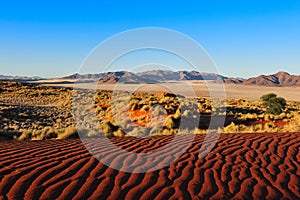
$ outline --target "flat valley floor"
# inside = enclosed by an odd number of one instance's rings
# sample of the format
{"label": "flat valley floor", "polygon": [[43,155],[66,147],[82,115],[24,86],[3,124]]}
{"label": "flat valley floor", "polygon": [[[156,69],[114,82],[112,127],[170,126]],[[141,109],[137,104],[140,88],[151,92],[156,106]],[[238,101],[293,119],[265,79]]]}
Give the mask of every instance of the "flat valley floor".
{"label": "flat valley floor", "polygon": [[[97,85],[96,83],[76,83],[75,88],[85,88],[94,89],[96,88],[106,90],[119,90],[132,91],[151,92],[155,93],[160,92],[169,92],[186,96],[190,96],[207,97],[205,98],[214,97],[224,97],[228,99],[243,99],[258,100],[263,95],[270,93],[274,93],[281,97],[282,97],[289,101],[300,101],[300,87],[292,87],[270,86],[245,85],[235,84],[225,84],[217,83],[209,81],[174,81],[170,82],[166,82],[161,84],[125,84],[121,83],[111,84],[101,84]],[[49,86],[68,87],[74,87],[73,83],[63,84],[59,82],[74,82],[74,80],[60,80],[57,82],[55,82],[59,80],[53,80],[51,84],[43,84]],[[43,81],[39,81],[39,83],[43,83]]]}

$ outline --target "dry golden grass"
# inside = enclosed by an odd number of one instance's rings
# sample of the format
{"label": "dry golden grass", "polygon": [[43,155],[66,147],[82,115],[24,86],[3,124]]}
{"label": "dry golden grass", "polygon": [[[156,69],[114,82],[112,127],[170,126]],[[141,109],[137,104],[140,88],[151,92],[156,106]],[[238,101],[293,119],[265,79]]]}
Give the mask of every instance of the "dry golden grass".
{"label": "dry golden grass", "polygon": [[[83,105],[87,101],[92,102],[92,105],[80,106],[82,110],[76,111],[97,128],[92,129],[84,127],[80,128],[81,135],[89,137],[108,136],[141,136],[166,135],[192,133],[201,134],[211,132],[208,130],[211,114],[213,113],[226,118],[224,127],[215,127],[215,131],[223,133],[260,132],[295,132],[300,131],[300,103],[288,100],[286,109],[279,115],[275,115],[267,114],[265,109],[259,100],[253,100],[238,98],[226,99],[211,99],[202,97],[194,98],[179,96],[169,93],[147,93],[139,91],[132,94],[127,102],[123,92],[115,92],[112,98],[113,92],[106,90],[99,90],[91,96],[86,95],[85,90],[74,90],[66,88],[56,88],[27,84],[7,82],[1,82],[0,103],[0,132],[5,133],[13,133],[18,132],[20,136],[16,135],[14,139],[25,140],[58,139],[64,139],[74,137],[78,137],[78,131],[75,129],[73,115],[71,110],[73,98],[76,98],[76,103]],[[188,124],[184,124],[179,132],[180,123],[183,118],[191,119],[186,122],[197,120],[200,115],[200,119],[199,128]],[[83,113],[90,113],[95,116],[85,115]],[[188,111],[183,108],[193,108]]]}

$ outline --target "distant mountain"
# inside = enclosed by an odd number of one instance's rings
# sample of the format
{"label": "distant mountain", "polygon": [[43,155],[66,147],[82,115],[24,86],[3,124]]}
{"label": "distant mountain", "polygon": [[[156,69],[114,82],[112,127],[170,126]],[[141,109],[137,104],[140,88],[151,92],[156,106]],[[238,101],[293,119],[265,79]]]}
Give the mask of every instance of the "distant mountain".
{"label": "distant mountain", "polygon": [[99,83],[118,83],[116,82],[123,83],[131,84],[134,83],[146,83],[150,84],[154,83],[158,83],[158,81],[140,76],[137,75],[133,73],[125,71],[121,71],[117,72],[112,72],[102,73],[100,78],[99,79]]}
{"label": "distant mountain", "polygon": [[247,85],[254,85],[273,86],[300,86],[300,76],[292,75],[286,72],[281,71],[277,73],[272,75],[261,75],[257,77],[250,78],[243,81],[242,84]]}
{"label": "distant mountain", "polygon": [[244,84],[242,83],[246,80],[242,78],[226,78],[226,80],[225,78],[223,82],[227,84]]}
{"label": "distant mountain", "polygon": [[24,80],[34,80],[43,79],[43,78],[36,76],[29,77],[25,76],[16,76],[2,75],[0,73],[0,79],[8,79],[13,80],[11,79]]}
{"label": "distant mountain", "polygon": [[166,81],[190,80],[208,80],[223,81],[227,79],[227,77],[212,73],[201,73],[194,71],[181,71],[175,72],[167,70],[154,70],[150,71],[134,73],[126,71],[109,72],[96,74],[86,74],[82,75],[77,73],[72,75],[64,77],[60,79],[79,79],[83,80],[90,79],[97,79],[101,83],[117,83],[115,82],[124,83],[156,83]]}
{"label": "distant mountain", "polygon": [[182,80],[225,80],[227,77],[222,76],[217,74],[211,73],[201,73],[194,71],[181,71],[175,72],[167,70],[151,70],[153,71],[139,72],[137,74],[138,76],[143,78],[152,79],[158,81],[163,81]]}
{"label": "distant mountain", "polygon": [[74,74],[60,78],[61,79],[78,79],[76,78],[81,79],[97,79],[101,77],[101,74],[87,74],[81,75],[77,73]]}
{"label": "distant mountain", "polygon": [[64,79],[74,79],[78,78],[84,80],[91,80],[95,79],[103,84],[124,83],[128,84],[133,83],[157,83],[167,81],[192,80],[202,80],[221,81],[227,84],[236,84],[251,85],[274,86],[300,86],[300,76],[292,75],[286,72],[282,72],[282,71],[272,75],[261,75],[257,77],[253,77],[248,79],[238,78],[231,78],[223,76],[218,74],[212,73],[202,73],[194,71],[177,71],[177,72],[166,70],[153,70],[149,71],[134,73],[125,71],[111,72],[102,73],[96,74],[84,74],[86,75],[75,74],[61,78]]}
{"label": "distant mountain", "polygon": [[102,84],[113,84],[118,82],[119,83],[124,83],[129,84],[134,83],[138,84],[139,83],[149,83],[149,84],[153,83],[157,83],[157,81],[155,80],[141,77],[133,73],[125,71],[119,71],[115,72],[110,72],[95,74],[85,74],[83,75],[76,73],[59,79],[65,80],[66,79],[78,79],[78,82],[86,82],[86,80],[95,80]]}

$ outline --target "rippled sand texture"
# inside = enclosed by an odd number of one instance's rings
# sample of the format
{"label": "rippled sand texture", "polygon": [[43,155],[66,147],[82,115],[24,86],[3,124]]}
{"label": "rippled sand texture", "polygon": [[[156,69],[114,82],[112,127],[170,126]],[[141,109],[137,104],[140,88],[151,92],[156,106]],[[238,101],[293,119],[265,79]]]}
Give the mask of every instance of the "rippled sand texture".
{"label": "rippled sand texture", "polygon": [[[281,198],[300,199],[300,133],[282,134],[268,134],[222,134],[214,149],[202,159],[197,156],[205,135],[197,135],[194,141],[189,147],[187,152],[169,166],[157,171],[145,173],[128,173],[117,171],[102,164],[89,153],[79,139],[55,141],[12,141],[0,142],[0,199],[18,199],[22,198],[29,199],[88,199],[165,199],[169,198],[174,199],[180,198],[187,199],[226,199],[230,198],[239,199],[276,199]],[[172,136],[164,136],[143,139],[123,138],[112,138],[111,141],[121,148],[138,152],[144,152],[155,149],[171,141]]]}

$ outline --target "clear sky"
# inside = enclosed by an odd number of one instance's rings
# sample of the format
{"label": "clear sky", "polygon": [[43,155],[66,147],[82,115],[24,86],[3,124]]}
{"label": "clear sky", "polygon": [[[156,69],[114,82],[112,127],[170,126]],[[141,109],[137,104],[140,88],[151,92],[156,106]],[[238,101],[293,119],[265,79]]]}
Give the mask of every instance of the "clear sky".
{"label": "clear sky", "polygon": [[143,27],[161,27],[173,29],[191,37],[204,47],[215,62],[221,74],[228,76],[247,77],[255,76],[259,74],[270,74],[282,70],[295,74],[300,74],[300,1],[295,0],[273,1],[252,0],[246,1],[238,0],[216,1],[212,0],[184,1],[112,1],[53,1],[17,1],[11,0],[9,1],[0,1],[0,74],[13,75],[21,75],[49,77],[55,77],[67,75],[77,72],[81,63],[91,50],[102,41],[115,34],[129,29]]}

